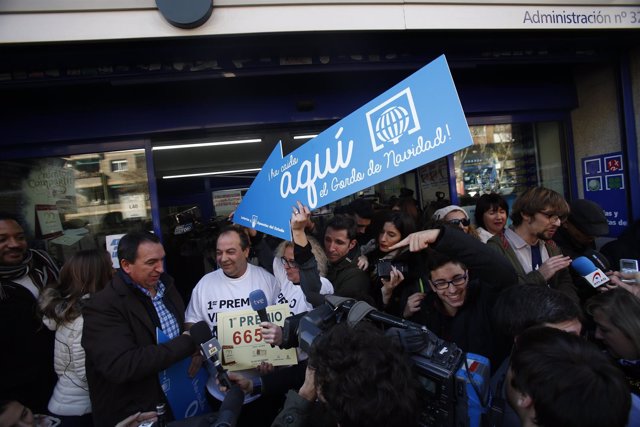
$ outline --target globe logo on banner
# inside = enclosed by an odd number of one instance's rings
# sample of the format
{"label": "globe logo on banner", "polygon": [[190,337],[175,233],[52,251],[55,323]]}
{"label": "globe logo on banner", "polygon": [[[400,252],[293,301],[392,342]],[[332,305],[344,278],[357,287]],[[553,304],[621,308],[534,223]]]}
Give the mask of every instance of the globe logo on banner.
{"label": "globe logo on banner", "polygon": [[[410,88],[406,88],[373,109],[366,113],[367,121],[371,138],[371,142],[374,152],[381,150],[385,143],[391,142],[395,145],[405,133],[411,134],[421,129],[413,98]],[[375,127],[371,125],[375,120]]]}
{"label": "globe logo on banner", "polygon": [[408,128],[409,122],[409,114],[403,107],[397,106],[393,106],[385,111],[376,121],[376,135],[381,141],[386,142],[392,141],[394,144],[398,144],[400,138]]}

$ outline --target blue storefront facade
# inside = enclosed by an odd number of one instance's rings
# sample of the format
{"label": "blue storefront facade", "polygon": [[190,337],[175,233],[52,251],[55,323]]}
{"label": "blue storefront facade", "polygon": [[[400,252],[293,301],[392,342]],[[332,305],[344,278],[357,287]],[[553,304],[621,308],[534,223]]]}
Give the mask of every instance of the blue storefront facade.
{"label": "blue storefront facade", "polygon": [[177,241],[176,229],[194,216],[206,223],[240,197],[279,140],[286,154],[440,55],[446,55],[475,145],[364,192],[383,203],[404,188],[410,188],[422,206],[428,204],[440,190],[452,201],[470,207],[482,192],[496,191],[511,199],[527,185],[546,185],[571,198],[590,198],[599,202],[610,216],[613,238],[640,215],[640,174],[638,170],[638,137],[640,102],[640,10],[630,2],[608,2],[600,7],[575,5],[556,11],[550,3],[487,2],[473,7],[455,3],[409,2],[214,2],[211,17],[193,28],[177,28],[165,19],[153,2],[136,1],[113,11],[97,0],[82,10],[63,1],[43,6],[36,0],[16,6],[10,2],[0,9],[0,95],[5,107],[1,118],[2,208],[24,217],[32,236],[60,259],[82,247],[106,244],[133,225],[155,230],[179,254],[202,252],[202,243]]}

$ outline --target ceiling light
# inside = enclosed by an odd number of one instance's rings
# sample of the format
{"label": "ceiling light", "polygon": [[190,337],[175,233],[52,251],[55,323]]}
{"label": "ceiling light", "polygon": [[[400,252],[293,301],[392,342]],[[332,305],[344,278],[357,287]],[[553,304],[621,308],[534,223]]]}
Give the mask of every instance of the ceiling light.
{"label": "ceiling light", "polygon": [[294,140],[307,139],[311,139],[317,136],[317,134],[310,134],[306,135],[297,135],[293,137]]}
{"label": "ceiling light", "polygon": [[224,145],[246,144],[251,143],[258,143],[263,140],[260,138],[254,138],[256,139],[233,140],[229,141],[207,142],[203,143],[185,144],[174,145],[158,146],[154,146],[151,150],[163,150],[180,149],[202,147]]}
{"label": "ceiling light", "polygon": [[237,173],[242,173],[257,172],[261,170],[261,168],[255,168],[253,169],[230,170],[222,171],[210,172],[190,174],[177,175],[173,175],[163,176],[163,179],[167,179],[182,178],[191,177],[206,176],[221,175]]}

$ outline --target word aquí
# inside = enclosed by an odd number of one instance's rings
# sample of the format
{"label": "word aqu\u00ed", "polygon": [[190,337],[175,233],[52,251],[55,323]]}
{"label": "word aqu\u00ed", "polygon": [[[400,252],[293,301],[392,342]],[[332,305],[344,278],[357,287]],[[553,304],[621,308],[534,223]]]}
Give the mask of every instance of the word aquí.
{"label": "word aqu\u00ed", "polygon": [[343,141],[339,140],[344,128],[340,127],[335,136],[337,143],[337,150],[335,162],[332,162],[331,146],[326,148],[323,169],[320,152],[315,154],[313,161],[307,160],[302,162],[296,176],[295,184],[292,182],[294,178],[288,169],[282,174],[280,184],[280,194],[283,199],[287,198],[291,194],[295,194],[300,190],[306,189],[308,205],[310,209],[316,208],[318,201],[318,194],[316,186],[316,181],[324,178],[330,174],[335,174],[338,170],[347,168],[350,164],[353,151],[353,140],[349,140],[346,155],[344,155],[343,148]]}
{"label": "word aqu\u00ed", "polygon": [[416,144],[412,144],[409,148],[401,152],[396,153],[395,149],[392,149],[384,153],[383,155],[386,160],[386,167],[399,167],[404,162],[409,160],[414,157],[417,157],[437,147],[446,143],[451,136],[449,129],[448,124],[445,124],[446,134],[445,136],[441,127],[437,127],[433,140],[424,140],[422,136],[419,136]]}

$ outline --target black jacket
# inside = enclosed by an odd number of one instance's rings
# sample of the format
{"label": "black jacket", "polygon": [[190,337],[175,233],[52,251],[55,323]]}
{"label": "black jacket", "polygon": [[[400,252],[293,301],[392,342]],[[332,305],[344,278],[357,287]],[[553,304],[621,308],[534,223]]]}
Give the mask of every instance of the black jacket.
{"label": "black jacket", "polygon": [[[181,335],[162,345],[156,345],[156,327],[160,327],[160,322],[150,299],[135,287],[124,282],[120,275],[116,274],[103,290],[95,294],[83,309],[84,323],[82,343],[86,353],[86,369],[95,427],[112,427],[120,421],[133,413],[154,410],[157,404],[166,401],[157,373],[192,354],[196,348],[190,336]],[[170,277],[165,274],[160,278],[166,287],[163,302],[174,315],[182,331],[184,320],[185,306]]]}
{"label": "black jacket", "polygon": [[334,288],[334,294],[342,297],[353,298],[357,300],[363,300],[373,305],[373,301],[370,296],[369,289],[369,279],[367,273],[359,269],[356,264],[347,258],[343,258],[340,262],[334,264],[330,264],[327,276],[327,278],[332,284]]}
{"label": "black jacket", "polygon": [[501,256],[478,240],[452,228],[443,228],[437,242],[430,247],[463,263],[468,267],[469,280],[464,304],[453,317],[446,313],[440,300],[435,292],[429,291],[422,303],[421,310],[412,316],[410,320],[426,325],[430,330],[443,339],[454,342],[465,351],[482,355],[490,359],[494,370],[508,353],[508,342],[504,341],[495,334],[492,319],[492,309],[499,292],[506,287],[518,283],[515,271],[507,259]]}

